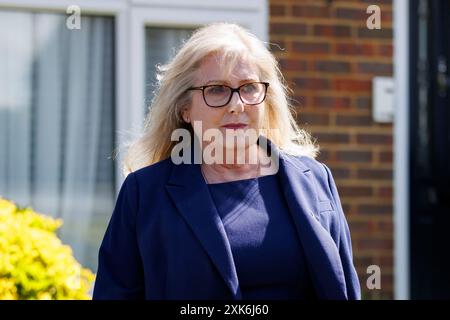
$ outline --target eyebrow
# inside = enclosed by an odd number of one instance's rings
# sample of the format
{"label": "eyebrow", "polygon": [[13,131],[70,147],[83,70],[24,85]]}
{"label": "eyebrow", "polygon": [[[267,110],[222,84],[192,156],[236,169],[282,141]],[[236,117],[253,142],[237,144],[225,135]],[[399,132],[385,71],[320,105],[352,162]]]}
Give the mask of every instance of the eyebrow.
{"label": "eyebrow", "polygon": [[[230,82],[226,80],[210,80],[205,84],[207,85],[213,83],[217,83],[224,84],[222,83],[229,84],[230,84]],[[244,79],[239,81],[239,85],[240,84],[248,82],[256,82],[260,80],[253,78],[249,78],[251,79]]]}

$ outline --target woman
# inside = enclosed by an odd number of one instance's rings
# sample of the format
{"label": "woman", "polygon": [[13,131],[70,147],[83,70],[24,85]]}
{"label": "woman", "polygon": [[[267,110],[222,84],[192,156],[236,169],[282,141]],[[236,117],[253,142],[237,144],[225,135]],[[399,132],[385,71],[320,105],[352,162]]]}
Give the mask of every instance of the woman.
{"label": "woman", "polygon": [[159,86],[151,105],[142,136],[129,147],[124,166],[127,176],[121,188],[113,214],[99,252],[99,264],[93,299],[360,299],[360,287],[353,263],[349,229],[344,216],[335,184],[328,168],[314,159],[317,150],[307,134],[298,127],[290,113],[283,79],[274,57],[254,35],[234,24],[219,23],[206,26],[196,31],[169,64],[164,67],[159,78]]}

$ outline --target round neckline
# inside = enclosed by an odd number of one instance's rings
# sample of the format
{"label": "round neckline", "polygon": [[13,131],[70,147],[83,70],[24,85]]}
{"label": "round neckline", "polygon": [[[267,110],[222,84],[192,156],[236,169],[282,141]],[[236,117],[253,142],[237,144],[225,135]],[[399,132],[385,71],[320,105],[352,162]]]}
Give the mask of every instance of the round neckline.
{"label": "round neckline", "polygon": [[205,183],[209,186],[215,186],[231,184],[235,183],[235,184],[239,183],[243,183],[248,182],[257,181],[261,179],[271,177],[277,175],[275,174],[271,174],[269,175],[265,175],[257,177],[244,179],[227,181],[215,183]]}

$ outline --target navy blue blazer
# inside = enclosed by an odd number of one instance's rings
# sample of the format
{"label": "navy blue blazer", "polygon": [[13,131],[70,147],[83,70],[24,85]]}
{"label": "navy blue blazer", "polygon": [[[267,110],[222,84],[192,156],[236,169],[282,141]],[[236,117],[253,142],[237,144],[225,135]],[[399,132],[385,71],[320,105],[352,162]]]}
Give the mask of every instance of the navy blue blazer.
{"label": "navy blue blazer", "polygon": [[[99,263],[92,299],[151,299],[238,300],[242,298],[231,249],[222,222],[210,196],[198,164],[174,164],[169,158],[136,171],[127,176],[122,186],[110,221],[99,251]],[[347,222],[343,212],[337,190],[330,171],[326,166],[311,158],[288,155],[268,142],[274,155],[279,155],[279,170],[277,174],[283,188],[285,197],[303,248],[316,293],[319,299],[360,299],[360,284],[353,264],[351,239]]]}

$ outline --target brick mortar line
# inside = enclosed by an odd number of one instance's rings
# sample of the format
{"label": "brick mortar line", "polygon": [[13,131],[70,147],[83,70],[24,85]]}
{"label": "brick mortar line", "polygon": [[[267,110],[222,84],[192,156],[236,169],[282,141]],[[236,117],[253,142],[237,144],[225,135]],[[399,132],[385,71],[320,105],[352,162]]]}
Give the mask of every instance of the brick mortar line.
{"label": "brick mortar line", "polygon": [[[280,16],[273,17],[273,16],[269,18],[269,28],[271,24],[281,24],[286,23],[299,25],[312,26],[324,26],[339,27],[362,28],[367,28],[367,19],[361,22],[351,18],[336,18],[314,17],[295,17],[293,16],[289,17],[285,16],[279,17]],[[385,20],[381,19],[381,29],[375,29],[372,31],[378,31],[384,29],[393,29],[394,24],[392,20]],[[310,32],[313,30],[306,30]]]}
{"label": "brick mortar line", "polygon": [[[307,71],[284,71],[286,78],[301,77],[309,76],[309,77],[317,79],[337,80],[351,80],[370,81],[374,77],[381,76],[392,77],[394,74],[388,74],[378,75],[371,73],[357,73],[357,74],[350,72],[344,72],[322,71],[313,71],[309,70]],[[354,77],[348,77],[348,75],[352,75]]]}
{"label": "brick mortar line", "polygon": [[276,59],[286,59],[299,61],[312,62],[318,61],[333,62],[337,61],[337,62],[360,63],[370,63],[393,64],[394,63],[392,58],[388,56],[369,55],[349,54],[338,54],[334,52],[322,53],[312,53],[290,52],[284,54],[281,56],[275,55]]}

